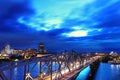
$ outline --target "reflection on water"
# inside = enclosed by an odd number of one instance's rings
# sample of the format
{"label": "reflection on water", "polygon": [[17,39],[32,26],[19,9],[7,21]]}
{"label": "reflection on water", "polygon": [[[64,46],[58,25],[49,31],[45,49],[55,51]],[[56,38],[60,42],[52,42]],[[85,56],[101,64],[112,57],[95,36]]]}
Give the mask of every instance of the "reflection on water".
{"label": "reflection on water", "polygon": [[117,65],[105,63],[101,63],[99,67],[94,80],[120,80],[120,65]]}
{"label": "reflection on water", "polygon": [[87,80],[87,76],[89,75],[90,71],[90,66],[87,67],[79,73],[78,78],[77,76],[76,80]]}
{"label": "reflection on water", "polygon": [[12,75],[13,73],[12,77],[12,80],[23,80],[24,73],[23,68],[23,66],[15,68],[11,71],[13,71]]}

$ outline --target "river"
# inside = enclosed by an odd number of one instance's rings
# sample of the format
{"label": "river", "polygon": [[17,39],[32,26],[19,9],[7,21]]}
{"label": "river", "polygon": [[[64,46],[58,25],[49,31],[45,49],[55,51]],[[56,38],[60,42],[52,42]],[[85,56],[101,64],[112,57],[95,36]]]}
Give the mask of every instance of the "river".
{"label": "river", "polygon": [[[94,77],[94,80],[120,80],[120,63],[119,65],[104,63],[100,63],[100,64],[96,73]],[[77,80],[87,80],[87,78],[90,72],[90,66],[88,66],[88,67],[84,69],[84,70],[80,72],[76,79]]]}

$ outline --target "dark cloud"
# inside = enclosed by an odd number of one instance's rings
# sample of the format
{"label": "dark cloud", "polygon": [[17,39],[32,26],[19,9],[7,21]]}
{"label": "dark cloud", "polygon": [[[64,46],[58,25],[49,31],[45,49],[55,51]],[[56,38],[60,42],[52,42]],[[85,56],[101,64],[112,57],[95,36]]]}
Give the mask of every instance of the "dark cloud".
{"label": "dark cloud", "polygon": [[[120,26],[120,22],[118,21],[120,21],[120,17],[119,8],[117,7],[120,7],[120,2],[118,2],[120,1],[116,2],[110,5],[108,3],[105,3],[108,5],[110,6],[108,6],[106,7],[97,12],[98,13],[94,16],[92,17],[97,21],[101,23],[97,25],[99,26],[94,26],[100,28],[105,28],[118,27]],[[107,6],[105,4],[103,6]],[[98,2],[98,4],[99,4],[99,3]],[[100,5],[100,7],[101,7],[101,6]],[[99,10],[99,7],[98,8]]]}
{"label": "dark cloud", "polygon": [[[8,1],[8,0],[6,2],[2,0],[0,4],[4,4],[2,5],[4,6],[0,5],[4,8],[0,8],[1,9],[2,14],[1,12],[0,19],[0,31],[3,32],[12,32],[16,31],[14,32],[21,31],[24,29],[26,30],[27,28],[26,29],[25,25],[19,24],[17,21],[18,18],[22,16],[26,16],[26,17],[31,15],[35,12],[29,7],[29,3],[28,0],[24,1],[19,1],[17,2],[16,0],[16,2],[13,0]],[[4,10],[5,7],[5,11],[3,11],[2,10]]]}
{"label": "dark cloud", "polygon": [[46,33],[48,36],[53,37],[60,37],[62,33],[66,32],[70,32],[74,30],[66,28],[62,28],[60,29],[54,29],[47,32]]}
{"label": "dark cloud", "polygon": [[[1,8],[1,11],[3,12],[0,12],[4,14],[1,15],[2,19],[6,19],[15,18],[22,15],[28,15],[32,13],[33,13],[33,10],[30,8],[29,4],[29,0],[23,0],[19,1],[11,0],[1,0],[1,3],[0,4],[2,4],[0,10]],[[5,11],[2,11],[3,10],[5,9]],[[2,5],[3,5],[3,6],[2,7]],[[7,8],[7,6],[8,6],[8,7]]]}
{"label": "dark cloud", "polygon": [[115,27],[119,27],[120,25],[120,21],[119,23],[120,19],[120,15],[113,15],[109,17],[108,17],[106,21],[103,22],[99,25],[96,27],[102,28],[100,27],[106,28],[104,27],[108,28]]}

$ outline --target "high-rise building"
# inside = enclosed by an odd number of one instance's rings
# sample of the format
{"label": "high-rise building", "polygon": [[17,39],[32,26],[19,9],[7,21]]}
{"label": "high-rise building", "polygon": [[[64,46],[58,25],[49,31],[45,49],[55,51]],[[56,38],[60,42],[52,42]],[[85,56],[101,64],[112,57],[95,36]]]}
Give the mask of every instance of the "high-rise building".
{"label": "high-rise building", "polygon": [[44,47],[44,45],[45,44],[41,43],[39,45],[39,52],[41,53],[45,53],[46,51]]}

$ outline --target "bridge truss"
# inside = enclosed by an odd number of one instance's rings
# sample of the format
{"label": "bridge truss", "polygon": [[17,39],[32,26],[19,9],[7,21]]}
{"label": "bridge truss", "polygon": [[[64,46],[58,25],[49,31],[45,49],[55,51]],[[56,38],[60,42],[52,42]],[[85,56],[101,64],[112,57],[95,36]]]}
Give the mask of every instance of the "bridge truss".
{"label": "bridge truss", "polygon": [[[61,78],[62,77],[67,74],[75,70],[80,68],[84,65],[90,62],[88,61],[94,58],[90,56],[82,56],[73,51],[69,53],[65,52],[63,54],[59,55],[52,55],[41,57],[35,57],[28,59],[16,61],[6,62],[6,63],[1,65],[0,68],[0,78],[3,80],[13,80],[13,69],[14,69],[21,66],[23,67],[23,76],[24,74],[23,80],[60,80]],[[34,70],[37,65],[39,65],[39,76],[38,74],[37,78],[33,78],[31,75],[31,74]],[[9,70],[9,78],[5,73],[6,70]]]}

